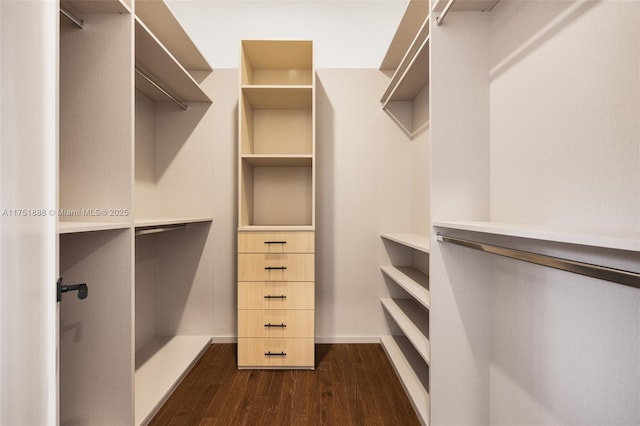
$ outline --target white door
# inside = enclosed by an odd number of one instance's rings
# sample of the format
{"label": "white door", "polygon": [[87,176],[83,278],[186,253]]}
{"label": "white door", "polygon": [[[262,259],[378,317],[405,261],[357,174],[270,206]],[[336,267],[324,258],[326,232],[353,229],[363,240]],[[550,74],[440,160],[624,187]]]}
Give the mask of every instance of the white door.
{"label": "white door", "polygon": [[57,88],[58,2],[54,0],[0,0],[0,260],[0,425],[55,425],[58,421],[58,375],[57,371],[58,349],[58,309],[56,301],[57,253],[56,219],[57,187]]}

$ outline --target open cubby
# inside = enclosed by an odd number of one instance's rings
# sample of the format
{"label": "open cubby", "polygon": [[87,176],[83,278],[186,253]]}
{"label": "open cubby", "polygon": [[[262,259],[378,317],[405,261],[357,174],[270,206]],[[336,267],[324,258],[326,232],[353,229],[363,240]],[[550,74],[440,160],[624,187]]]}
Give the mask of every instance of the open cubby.
{"label": "open cubby", "polygon": [[242,52],[241,85],[312,85],[313,79],[313,66],[312,41],[243,40],[242,45]]}

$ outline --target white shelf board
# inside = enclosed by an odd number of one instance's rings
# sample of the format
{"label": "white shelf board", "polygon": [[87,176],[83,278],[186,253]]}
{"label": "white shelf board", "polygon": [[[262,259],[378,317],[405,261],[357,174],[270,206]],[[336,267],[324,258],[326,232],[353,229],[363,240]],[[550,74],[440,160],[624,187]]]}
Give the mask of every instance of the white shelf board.
{"label": "white shelf board", "polygon": [[135,425],[139,425],[149,420],[178,384],[189,370],[211,343],[211,336],[173,336],[169,337],[158,337],[141,349],[136,352],[135,383]]}
{"label": "white shelf board", "polygon": [[60,221],[58,224],[58,234],[65,234],[86,232],[101,231],[122,229],[126,229],[130,228],[131,224],[122,222],[123,223],[93,222],[84,222]]}
{"label": "white shelf board", "polygon": [[391,78],[390,82],[381,99],[384,107],[388,102],[399,101],[412,101],[424,86],[428,83],[429,73],[429,19],[428,16],[402,61]]}
{"label": "white shelf board", "polygon": [[312,225],[249,225],[247,226],[242,226],[238,227],[238,231],[314,231],[315,227]]}
{"label": "white shelf board", "polygon": [[213,220],[212,217],[198,217],[170,218],[164,217],[166,218],[141,218],[135,220],[135,227],[137,228],[159,226],[174,225],[194,223],[205,222],[210,222]]}
{"label": "white shelf board", "polygon": [[312,155],[275,155],[253,154],[243,154],[242,159],[247,163],[253,166],[264,167],[309,167],[312,165],[313,157]]}
{"label": "white shelf board", "polygon": [[162,1],[138,0],[135,4],[135,10],[136,14],[140,19],[185,69],[190,70],[211,72],[212,68],[204,57],[184,30],[166,3]]}
{"label": "white shelf board", "polygon": [[403,338],[394,338],[394,336],[381,336],[380,340],[384,349],[404,387],[420,420],[423,425],[429,425],[430,395],[415,370],[423,370],[419,366],[420,359],[417,356],[413,357],[410,348],[406,348],[407,344],[403,344]]}
{"label": "white shelf board", "polygon": [[383,238],[406,246],[423,252],[428,254],[430,249],[429,238],[420,235],[408,233],[384,233],[380,235]]}
{"label": "white shelf board", "polygon": [[312,109],[312,101],[313,85],[242,85],[242,91],[253,107],[257,109]]}
{"label": "white shelf board", "polygon": [[[206,95],[199,85],[187,71],[150,31],[137,16],[135,22],[135,59],[136,65],[168,92],[183,102],[204,102],[211,103],[211,99]],[[136,88],[151,98],[157,101],[168,101],[167,97],[136,73]]]}
{"label": "white shelf board", "polygon": [[[490,11],[495,5],[499,0],[456,0],[451,7],[450,11]],[[449,0],[434,0],[433,11],[436,12],[441,12],[445,7],[448,1]]]}
{"label": "white shelf board", "polygon": [[407,5],[404,14],[382,62],[380,66],[380,70],[396,70],[399,66],[410,47],[421,26],[429,15],[429,2],[422,0],[410,0]]}
{"label": "white shelf board", "polygon": [[541,225],[484,221],[438,221],[433,223],[433,227],[476,232],[481,233],[531,239],[545,241],[565,243],[640,252],[640,231],[605,231]]}
{"label": "white shelf board", "polygon": [[382,298],[381,303],[397,324],[422,358],[428,365],[430,362],[430,343],[427,336],[429,328],[429,323],[428,312],[411,299],[400,299]]}
{"label": "white shelf board", "polygon": [[381,270],[408,293],[418,302],[427,309],[430,309],[430,292],[428,288],[428,276],[414,267],[404,267],[400,266],[396,267],[391,265],[381,265]]}
{"label": "white shelf board", "polygon": [[62,0],[60,3],[61,7],[68,10],[73,13],[81,14],[88,13],[117,13],[130,14],[131,11],[128,5],[121,0],[94,0],[90,1],[86,0]]}

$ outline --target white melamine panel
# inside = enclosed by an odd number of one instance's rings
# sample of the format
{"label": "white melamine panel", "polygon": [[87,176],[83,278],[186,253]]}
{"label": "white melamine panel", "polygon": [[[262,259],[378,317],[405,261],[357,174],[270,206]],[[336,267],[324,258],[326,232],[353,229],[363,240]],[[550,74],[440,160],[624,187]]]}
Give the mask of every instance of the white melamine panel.
{"label": "white melamine panel", "polygon": [[[131,209],[132,152],[130,143],[133,131],[131,37],[132,39],[131,15],[112,13],[99,14],[91,13],[84,16],[86,30],[79,29],[65,18],[60,19],[60,131],[59,164],[60,208],[71,212],[60,215],[60,221],[86,221],[121,222],[130,220],[128,216],[112,215],[110,211]],[[105,210],[108,214],[99,217],[91,216],[96,209]]]}
{"label": "white melamine panel", "polygon": [[[542,7],[529,3],[518,5],[508,3],[494,11],[497,22],[510,21],[505,27],[492,26],[492,64],[491,105],[491,219],[496,221],[529,223],[617,231],[640,231],[640,127],[637,120],[640,115],[640,77],[637,70],[640,65],[640,31],[637,25],[640,7],[636,2],[608,2],[604,4],[565,4]],[[559,17],[549,24],[547,19],[552,11]],[[531,20],[540,26],[531,28]]]}
{"label": "white melamine panel", "polygon": [[[237,318],[236,309],[236,271],[235,260],[237,252],[236,246],[238,221],[237,204],[237,144],[230,141],[237,141],[238,73],[238,69],[215,69],[211,75],[212,85],[211,94],[216,101],[214,107],[215,113],[212,118],[212,134],[217,135],[209,142],[214,154],[211,159],[212,178],[210,183],[213,193],[213,214],[215,218],[212,228],[214,235],[212,242],[214,255],[211,261],[213,268],[212,288],[215,307],[212,311],[212,332],[216,340],[229,341],[235,339]],[[235,51],[237,56],[237,45]]]}
{"label": "white melamine panel", "polygon": [[132,229],[92,232],[60,235],[60,275],[66,285],[87,283],[88,295],[86,299],[78,299],[76,291],[64,293],[60,305],[60,416],[62,424],[73,422],[99,424],[128,424],[132,422],[133,382],[132,336],[133,306],[133,287]]}
{"label": "white melamine panel", "polygon": [[[442,26],[431,23],[430,113],[431,151],[431,216],[433,221],[451,219],[489,219],[489,82],[487,76],[489,65],[489,14],[468,12],[458,13],[451,12]],[[432,239],[429,268],[431,300],[430,320],[431,364],[431,423],[436,424],[490,424],[489,370],[490,360],[490,339],[489,302],[491,261],[461,247],[442,246]]]}
{"label": "white melamine panel", "polygon": [[[10,209],[43,209],[47,212],[57,207],[56,149],[57,145],[57,59],[59,11],[56,2],[1,1],[0,6],[0,140],[0,212]],[[57,276],[56,216],[13,216],[2,214],[0,218],[0,361],[0,424],[55,424],[57,420],[57,308],[55,300],[55,283]]]}
{"label": "white melamine panel", "polygon": [[136,14],[185,69],[211,72],[211,67],[179,23],[170,9],[164,1],[137,0],[135,10]]}
{"label": "white melamine panel", "polygon": [[[173,218],[211,217],[213,200],[210,183],[213,179],[213,172],[211,162],[214,155],[210,137],[213,112],[209,104],[201,103],[192,104],[186,112],[169,103],[155,103],[139,91],[136,91],[136,157],[135,196],[134,200],[136,220],[162,217]],[[208,78],[203,84],[210,83]]]}

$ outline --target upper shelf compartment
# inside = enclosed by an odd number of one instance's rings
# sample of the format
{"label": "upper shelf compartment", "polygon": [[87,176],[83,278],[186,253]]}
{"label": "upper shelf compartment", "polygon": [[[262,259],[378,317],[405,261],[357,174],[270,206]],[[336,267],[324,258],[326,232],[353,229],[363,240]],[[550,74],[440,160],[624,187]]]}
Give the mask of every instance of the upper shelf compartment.
{"label": "upper shelf compartment", "polygon": [[312,41],[244,40],[242,44],[242,52],[243,56],[241,73],[243,86],[252,85],[262,86],[267,85],[277,85],[281,86],[296,85],[311,86],[313,82],[313,64]]}
{"label": "upper shelf compartment", "polygon": [[176,59],[179,63],[195,77],[194,72],[202,72],[207,74],[211,72],[212,68],[179,23],[169,8],[164,1],[153,0],[137,0],[135,11],[138,17]]}
{"label": "upper shelf compartment", "polygon": [[[451,11],[490,11],[495,5],[499,0],[454,0],[450,8]],[[433,11],[435,12],[440,12],[444,10],[449,0],[434,0]]]}
{"label": "upper shelf compartment", "polygon": [[412,138],[421,131],[428,126],[428,97],[430,25],[429,20],[429,2],[422,0],[411,0],[408,4],[402,19],[381,65],[380,69],[392,77],[380,100],[383,108],[398,125]]}
{"label": "upper shelf compartment", "polygon": [[[135,19],[135,52],[136,70],[136,88],[151,98],[157,101],[167,101],[167,94],[163,90],[173,97],[182,102],[211,102],[211,99],[207,96],[194,79],[138,17]],[[153,80],[157,85],[152,84],[149,80]]]}
{"label": "upper shelf compartment", "polygon": [[123,13],[127,14],[131,13],[130,8],[130,2],[126,2],[121,0],[105,0],[99,1],[95,0],[91,1],[83,0],[61,0],[60,7],[73,13],[81,14],[90,13]]}

